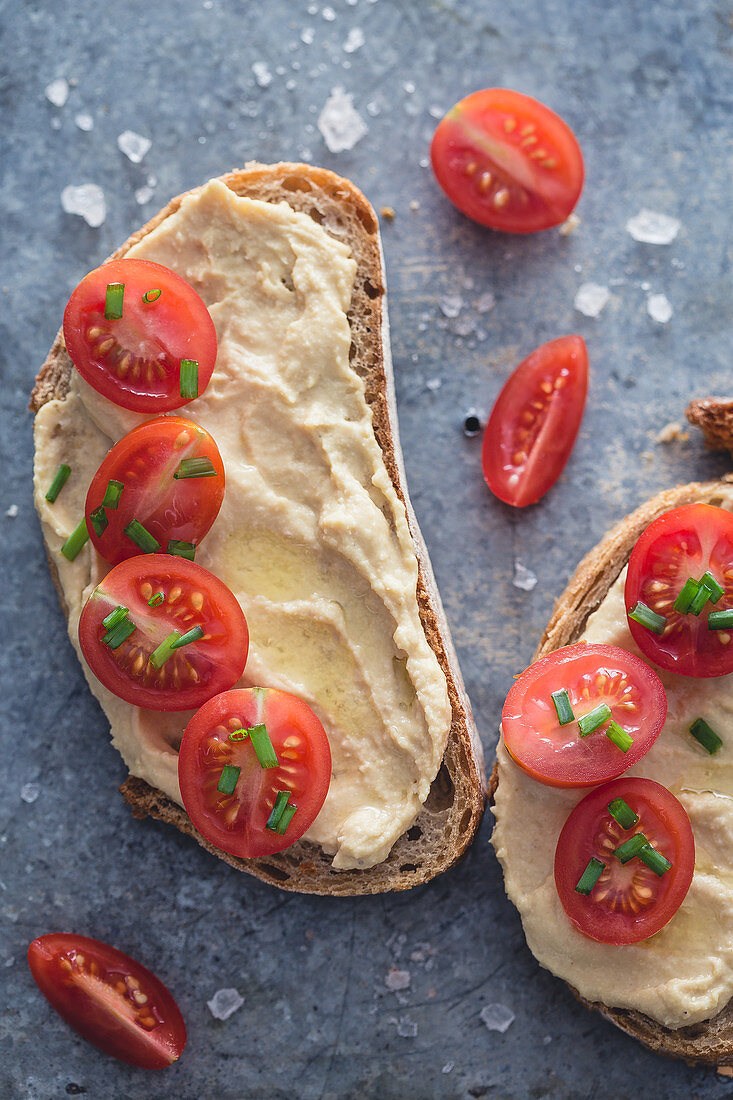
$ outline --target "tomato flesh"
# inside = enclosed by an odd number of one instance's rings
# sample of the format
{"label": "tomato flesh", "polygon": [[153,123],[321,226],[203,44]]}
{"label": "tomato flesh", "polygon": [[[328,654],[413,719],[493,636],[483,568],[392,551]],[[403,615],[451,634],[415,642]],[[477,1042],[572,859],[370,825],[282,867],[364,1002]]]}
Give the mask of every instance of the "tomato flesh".
{"label": "tomato flesh", "polygon": [[[218,578],[189,560],[165,554],[151,554],[132,557],[115,566],[89,597],[80,617],[79,638],[86,661],[101,683],[119,697],[136,706],[169,711],[194,709],[217,693],[232,687],[244,670],[248,649],[248,632],[244,615],[234,595]],[[125,608],[135,629],[116,649],[102,641],[108,632],[102,621],[119,606]],[[152,652],[176,629],[182,636],[199,626],[204,636],[174,651],[158,670],[150,660]],[[162,592],[163,600],[154,607],[148,602]]]}
{"label": "tomato flesh", "polygon": [[28,948],[28,960],[32,975],[43,994],[62,1018],[86,1039],[108,1054],[124,1062],[147,1069],[161,1069],[174,1063],[180,1056],[186,1044],[186,1028],[181,1014],[170,992],[157,977],[139,963],[115,948],[88,937],[63,933],[53,933],[36,938]]}
{"label": "tomato flesh", "polygon": [[532,233],[564,222],[575,206],[583,186],[584,168],[581,150],[572,131],[558,115],[533,98],[508,89],[494,88],[474,92],[453,107],[438,125],[431,144],[432,167],[440,186],[462,213],[485,226],[512,233]]}
{"label": "tomato flesh", "polygon": [[[589,786],[617,777],[641,759],[649,750],[663,728],[667,710],[666,694],[659,678],[642,660],[618,647],[601,644],[577,643],[554,652],[531,665],[514,683],[507,697],[502,714],[502,729],[505,746],[516,763],[533,778],[547,785],[559,787]],[[581,737],[577,720],[603,703],[610,707],[611,719],[633,738],[633,743],[625,753],[606,736],[608,720],[593,732]],[[566,689],[575,720],[561,726],[551,692]]]}
{"label": "tomato flesh", "polygon": [[[229,690],[208,701],[191,719],[184,732],[179,755],[179,775],[183,804],[197,830],[214,845],[233,855],[246,858],[270,855],[289,847],[307,831],[323,805],[330,784],[331,758],[327,735],[319,719],[305,702],[286,692],[263,688]],[[278,758],[278,767],[262,768],[250,738],[231,740],[229,734],[263,724]],[[298,806],[284,834],[265,828],[279,791],[290,791],[289,803]],[[217,790],[225,765],[241,769],[233,793],[227,794]]]}
{"label": "tomato flesh", "polygon": [[488,486],[501,501],[522,508],[539,500],[557,480],[572,452],[583,414],[588,386],[588,357],[585,343],[581,336],[569,335],[546,343],[529,355],[510,376],[496,400],[484,433],[482,452],[483,473]]}
{"label": "tomato flesh", "polygon": [[[594,789],[571,812],[558,838],[554,868],[555,880],[561,903],[571,922],[582,934],[600,942],[619,945],[635,943],[648,938],[664,927],[678,910],[688,891],[694,871],[695,847],[691,825],[684,807],[665,787],[648,779],[625,777]],[[636,856],[623,865],[613,851],[638,833],[643,833],[649,843],[673,865],[661,877]],[[604,869],[589,896],[577,892],[575,888],[592,857],[604,863]],[[608,805],[616,798],[623,799],[640,820],[630,829],[623,829],[608,811]]]}
{"label": "tomato flesh", "polygon": [[[216,519],[224,496],[225,476],[221,455],[211,435],[196,423],[182,417],[164,416],[146,422],[131,431],[116,443],[105,457],[91,483],[86,500],[87,525],[91,539],[99,553],[112,565],[139,554],[141,549],[124,530],[131,521],[137,519],[165,551],[170,539],[198,544]],[[215,471],[213,476],[174,477],[193,460],[208,460]],[[117,506],[103,508],[103,524],[98,519],[110,480],[123,484]],[[99,535],[95,526],[95,515],[97,524],[104,527]]]}
{"label": "tomato flesh", "polygon": [[[644,655],[664,669],[686,676],[701,678],[719,676],[733,672],[733,631],[708,629],[709,612],[733,609],[733,514],[719,507],[701,503],[680,507],[664,514],[653,521],[640,537],[631,553],[625,587],[625,602],[628,613],[640,601],[667,620],[662,634],[658,634],[629,618],[630,633]],[[716,603],[707,602],[698,615],[677,612],[673,605],[689,577],[698,579],[709,571],[725,591]]]}
{"label": "tomato flesh", "polygon": [[[66,346],[75,368],[92,387],[119,406],[140,412],[156,414],[181,407],[194,398],[181,398],[181,360],[194,360],[198,365],[198,396],[204,391],[213,371],[217,349],[215,327],[205,304],[193,287],[178,275],[161,265],[148,261],[124,258],[111,261],[85,276],[72,293],[64,314],[63,329]],[[116,283],[124,284],[122,318],[105,319],[107,286]],[[143,296],[160,289],[160,294],[154,301],[145,301]]]}

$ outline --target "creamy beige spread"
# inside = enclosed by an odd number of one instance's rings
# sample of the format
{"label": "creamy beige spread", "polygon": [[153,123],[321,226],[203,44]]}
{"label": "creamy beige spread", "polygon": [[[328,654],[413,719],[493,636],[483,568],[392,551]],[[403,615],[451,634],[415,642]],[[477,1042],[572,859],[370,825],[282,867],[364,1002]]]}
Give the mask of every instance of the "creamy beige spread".
{"label": "creamy beige spread", "polygon": [[[631,946],[612,946],[594,942],[576,931],[564,914],[554,884],[553,865],[556,840],[571,809],[587,791],[555,789],[533,781],[513,763],[501,742],[498,751],[500,777],[495,806],[496,824],[492,840],[503,869],[507,893],[520,912],[529,947],[540,963],[573,985],[585,998],[619,1008],[637,1009],[671,1029],[710,1018],[733,997],[733,675],[699,681],[659,671],[668,697],[668,718],[657,741],[648,754],[625,774],[643,776],[660,782],[679,798],[690,816],[696,847],[695,873],[688,895],[668,925],[649,940]],[[628,630],[623,597],[625,569],[598,610],[589,618],[583,640],[616,644],[642,657]],[[702,715],[723,739],[723,746],[712,757],[689,735],[689,724]],[[733,511],[733,489],[724,488],[719,503]]]}
{"label": "creamy beige spread", "polygon": [[[417,563],[403,505],[393,488],[374,434],[361,380],[349,364],[350,330],[347,316],[356,268],[347,246],[285,203],[271,204],[238,197],[219,181],[211,181],[128,252],[130,256],[160,262],[186,277],[206,302],[217,329],[219,357],[206,393],[182,411],[211,431],[223,456],[227,488],[220,514],[195,557],[233,590],[245,613],[250,631],[250,652],[242,683],[280,688],[307,700],[325,725],[332,751],[332,780],[325,804],[306,836],[332,855],[335,869],[368,867],[385,859],[395,841],[414,822],[439,767],[452,719],[446,680],[421,626],[416,597]],[[79,611],[107,568],[88,544],[71,564],[58,551],[81,517],[88,486],[108,447],[145,417],[118,408],[95,392],[74,372],[68,397],[46,403],[36,416],[35,500],[69,610],[69,634],[76,649]],[[83,663],[91,689],[109,718],[113,742],[133,773],[180,802],[176,749],[189,714],[167,714],[134,708],[103,689]],[[60,462],[71,465],[71,478],[52,506],[43,497]]]}

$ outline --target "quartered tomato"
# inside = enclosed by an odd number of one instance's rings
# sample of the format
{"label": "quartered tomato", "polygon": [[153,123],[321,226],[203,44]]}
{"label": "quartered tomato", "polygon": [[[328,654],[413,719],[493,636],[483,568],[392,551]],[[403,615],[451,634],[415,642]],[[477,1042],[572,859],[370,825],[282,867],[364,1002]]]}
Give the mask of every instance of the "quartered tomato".
{"label": "quartered tomato", "polygon": [[[680,507],[664,514],[652,522],[638,540],[630,556],[625,591],[627,613],[632,612],[640,602],[661,618],[653,629],[629,618],[629,626],[632,636],[644,655],[664,669],[692,677],[712,677],[733,673],[733,629],[713,628],[715,614],[733,608],[733,513],[715,506],[700,503]],[[708,573],[719,590],[706,600],[698,613],[677,611],[674,606],[688,580],[698,581]]]}
{"label": "quartered tomato", "polygon": [[274,689],[252,688],[230,690],[208,701],[189,721],[181,742],[178,768],[182,799],[193,824],[210,843],[233,855],[246,858],[270,855],[291,845],[306,832],[322,807],[330,784],[331,758],[327,736],[321,722],[305,702],[288,693]]}
{"label": "quartered tomato", "polygon": [[[63,332],[68,352],[77,370],[92,387],[119,406],[140,412],[155,414],[179,408],[204,391],[213,371],[217,350],[216,331],[206,305],[191,285],[178,275],[161,265],[148,261],[122,258],[112,261],[89,273],[73,291],[64,313]],[[120,306],[118,290],[109,295],[108,287],[124,286]],[[185,390],[191,375],[195,375],[195,392]],[[195,369],[189,366],[181,367],[182,361],[196,364]]]}
{"label": "quartered tomato", "polygon": [[166,554],[138,555],[115,566],[89,597],[80,617],[79,636],[82,651],[92,671],[107,689],[133,705],[165,711],[192,710],[217,693],[232,687],[243,673],[248,651],[248,631],[244,615],[234,595],[221,580],[189,560]]}
{"label": "quartered tomato", "polygon": [[439,183],[449,198],[464,214],[483,225],[513,233],[529,233],[555,226],[566,219],[578,202],[584,179],[584,166],[581,151],[573,132],[557,114],[533,98],[508,89],[494,88],[475,92],[457,103],[437,126],[431,145],[432,166]]}
{"label": "quartered tomato", "polygon": [[210,434],[193,421],[178,416],[164,416],[146,422],[128,433],[106,455],[91,483],[86,500],[87,527],[95,547],[108,562],[114,564],[141,552],[141,546],[124,530],[136,519],[165,552],[170,539],[197,545],[212,525],[220,509],[225,487],[224,467],[216,444]]}
{"label": "quartered tomato", "polygon": [[[580,932],[594,940],[617,945],[634,943],[648,938],[665,926],[676,912],[687,894],[693,876],[695,856],[694,838],[688,816],[683,806],[664,786],[647,779],[627,777],[598,787],[585,797],[571,812],[562,830],[557,844],[554,867],[555,881],[561,903],[570,920]],[[655,857],[657,870],[648,865],[640,855],[634,855],[623,863],[614,851],[630,841],[640,847],[644,841],[662,858]],[[639,820],[634,824],[624,828],[608,810],[620,798]],[[587,894],[576,889],[592,860],[598,860],[592,879],[603,864],[599,875]],[[642,833],[639,843],[631,839]]]}
{"label": "quartered tomato", "polygon": [[[502,729],[505,746],[516,763],[528,774],[544,784],[559,787],[579,787],[600,783],[620,775],[643,757],[657,738],[664,724],[668,707],[665,692],[659,677],[639,658],[616,646],[598,644],[578,643],[558,650],[534,663],[516,680],[507,697],[502,714]],[[578,721],[605,706],[588,725],[600,722],[594,731],[583,734]],[[614,735],[626,751],[608,736],[611,723],[616,723],[626,736]],[[567,692],[568,713],[563,713],[563,700],[553,701],[553,693]]]}
{"label": "quartered tomato", "polygon": [[54,933],[39,937],[29,945],[28,960],[32,975],[41,991],[61,1017],[86,1039],[108,1054],[124,1062],[146,1069],[161,1069],[174,1063],[181,1055],[186,1043],[186,1028],[181,1014],[170,992],[157,977],[139,963],[115,948],[85,936],[63,933]]}
{"label": "quartered tomato", "polygon": [[508,378],[495,403],[484,433],[482,455],[484,477],[491,491],[503,502],[520,507],[534,503],[542,497],[559,477],[573,448],[583,414],[588,384],[588,357],[585,343],[581,336],[569,335],[546,343],[529,355]]}

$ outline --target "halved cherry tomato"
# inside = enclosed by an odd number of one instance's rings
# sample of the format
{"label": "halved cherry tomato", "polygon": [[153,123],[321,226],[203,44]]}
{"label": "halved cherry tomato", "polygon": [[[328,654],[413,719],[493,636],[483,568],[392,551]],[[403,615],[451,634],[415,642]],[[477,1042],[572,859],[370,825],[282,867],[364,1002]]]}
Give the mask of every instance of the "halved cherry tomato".
{"label": "halved cherry tomato", "polygon": [[[91,483],[86,500],[87,527],[92,541],[101,555],[112,565],[140,553],[140,547],[124,530],[136,518],[166,551],[170,539],[198,544],[210,528],[219,512],[225,489],[225,473],[219,450],[210,434],[193,421],[178,416],[164,416],[146,422],[131,431],[115,444],[105,457]],[[115,506],[102,506],[111,480],[123,486]],[[208,476],[187,476],[197,471],[196,462],[206,464],[208,459]]]}
{"label": "halved cherry tomato", "polygon": [[[227,691],[204,704],[186,726],[180,748],[178,768],[183,803],[194,825],[211,844],[233,855],[245,858],[269,855],[287,848],[303,835],[315,819],[322,806],[330,784],[331,758],[327,735],[319,719],[305,702],[286,692],[262,687]],[[241,732],[263,724],[278,760],[277,766],[262,768],[250,736]],[[288,804],[298,806],[283,834],[266,826],[279,792],[289,792]],[[225,766],[240,770],[232,794],[217,791]]]}
{"label": "halved cherry tomato", "polygon": [[164,984],[145,967],[117,949],[92,938],[68,933],[51,933],[37,938],[28,947],[28,960],[32,975],[41,991],[61,1017],[86,1039],[108,1054],[124,1062],[146,1069],[163,1069],[178,1060],[186,1044],[186,1029],[183,1018],[171,994]]}
{"label": "halved cherry tomato", "polygon": [[499,499],[514,506],[523,507],[539,500],[557,480],[573,449],[584,410],[588,381],[588,357],[585,343],[581,336],[569,335],[549,342],[539,347],[522,362],[509,377],[496,400],[484,433],[482,452],[483,473],[488,486]]}
{"label": "halved cherry tomato", "polygon": [[[248,628],[238,601],[223,582],[194,562],[169,554],[140,554],[115,566],[89,597],[80,617],[79,636],[82,651],[93,673],[110,691],[135,706],[167,711],[194,709],[214,695],[233,686],[244,671],[248,649]],[[182,637],[199,627],[204,636],[172,651],[158,669],[151,657],[175,630]],[[109,628],[102,622],[120,606],[128,616]],[[125,638],[125,621],[135,626]]]}
{"label": "halved cherry tomato", "polygon": [[[203,393],[213,371],[217,350],[216,331],[206,305],[191,285],[178,275],[161,265],[148,261],[122,258],[112,261],[89,273],[74,290],[65,310],[63,328],[67,349],[76,368],[89,384],[116,404],[135,411],[156,414],[181,407],[194,398],[181,398],[180,361],[187,359],[198,363],[197,396]],[[124,284],[122,318],[104,319],[108,284]]]}
{"label": "halved cherry tomato", "polygon": [[[687,893],[693,876],[695,857],[694,837],[688,816],[683,806],[664,786],[647,779],[626,777],[598,787],[585,797],[571,812],[558,838],[554,867],[555,881],[561,903],[573,925],[583,934],[597,941],[618,945],[635,943],[650,937],[666,925],[679,908]],[[661,877],[636,855],[623,864],[613,851],[640,832],[651,846],[673,865]],[[608,810],[609,803],[620,797],[639,818],[638,823],[628,829],[623,829]],[[576,887],[592,857],[605,865],[589,896],[578,892]]]}
{"label": "halved cherry tomato", "polygon": [[[635,641],[644,654],[662,668],[685,676],[698,677],[720,676],[733,672],[733,630],[708,629],[709,612],[733,608],[733,514],[725,509],[700,503],[680,507],[664,514],[652,522],[638,540],[630,556],[625,591],[627,614],[640,601],[667,620],[661,635],[629,618],[629,628]],[[725,591],[716,603],[707,602],[698,615],[677,612],[673,606],[688,578],[698,580],[709,571]]]}
{"label": "halved cherry tomato", "polygon": [[513,233],[529,233],[549,228],[563,222],[575,207],[583,187],[584,169],[582,154],[573,132],[557,114],[533,98],[508,89],[492,88],[473,93],[454,106],[437,126],[431,145],[432,166],[440,186],[461,212],[483,225]]}
{"label": "halved cherry tomato", "polygon": [[[505,746],[516,763],[528,774],[542,783],[558,787],[579,787],[600,783],[620,775],[643,757],[658,737],[666,720],[667,700],[663,685],[654,671],[639,658],[616,646],[600,644],[577,643],[560,649],[534,663],[514,683],[507,697],[502,714],[502,729]],[[581,737],[578,721],[603,704],[610,708],[611,715],[594,731]],[[574,719],[562,726],[551,693],[567,690]],[[625,753],[605,735],[610,721],[615,721],[634,741]]]}

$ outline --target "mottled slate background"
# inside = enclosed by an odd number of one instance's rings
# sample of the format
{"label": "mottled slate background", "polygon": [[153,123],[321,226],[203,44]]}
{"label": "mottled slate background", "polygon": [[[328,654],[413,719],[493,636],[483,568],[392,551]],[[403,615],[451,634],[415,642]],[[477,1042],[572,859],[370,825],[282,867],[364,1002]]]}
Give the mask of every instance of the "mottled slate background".
{"label": "mottled slate background", "polygon": [[[458,0],[292,0],[117,0],[0,0],[0,141],[2,270],[0,274],[0,528],[4,550],[0,714],[0,1093],[4,1097],[247,1098],[428,1097],[720,1097],[733,1093],[731,1081],[651,1054],[579,1005],[529,954],[488,843],[490,815],[464,865],[410,895],[354,900],[311,899],[283,894],[233,871],[166,826],[134,822],[115,790],[125,773],[67,642],[31,502],[31,423],[27,396],[75,282],[174,194],[250,159],[306,158],[354,178],[377,207],[392,205],[397,216],[384,230],[401,432],[412,498],[427,540],[488,756],[510,677],[525,665],[571,568],[612,522],[660,487],[725,471],[726,459],[706,454],[698,436],[658,443],[659,429],[680,419],[690,396],[730,392],[731,1]],[[489,84],[536,94],[573,124],[584,151],[588,174],[575,233],[514,238],[491,234],[461,218],[438,191],[426,163],[435,118],[464,94]],[[27,943],[40,932],[73,929],[117,944],[158,971],[175,993],[189,1025],[189,1045],[179,1065],[157,1076],[112,1063],[68,1030],[35,991],[24,960]],[[557,487],[540,505],[516,515],[490,497],[480,477],[480,441],[462,435],[467,411],[486,411],[511,368],[537,344],[569,330],[583,333],[591,352],[592,380],[587,411],[574,455]],[[329,152],[316,122],[337,87],[350,94],[367,130],[351,151]],[[680,234],[667,247],[637,243],[624,227],[643,207],[679,218]],[[96,229],[61,208],[61,191],[85,182],[103,187],[107,219]],[[214,1020],[206,1002],[221,987],[238,988],[245,1004],[225,1021]],[[573,305],[585,282],[608,288],[611,296],[598,317],[585,317]],[[133,164],[116,145],[126,129],[152,140],[143,161]],[[479,1014],[491,1004],[505,1005],[516,1017],[505,1033],[489,1030]],[[652,294],[665,294],[674,312],[667,324],[653,320],[646,306]],[[54,107],[43,90],[60,77],[70,85],[65,105]],[[518,561],[538,578],[531,590],[512,584]]]}

